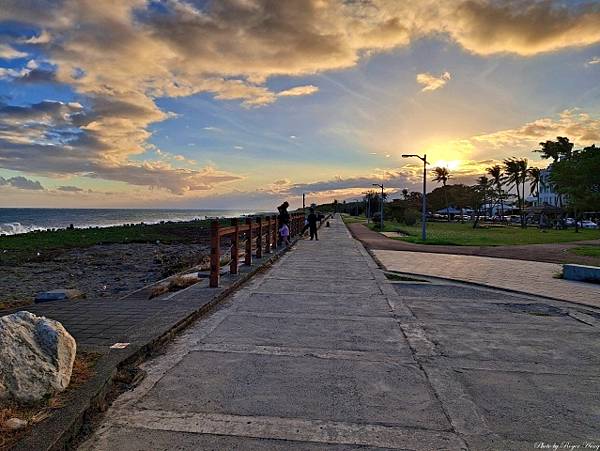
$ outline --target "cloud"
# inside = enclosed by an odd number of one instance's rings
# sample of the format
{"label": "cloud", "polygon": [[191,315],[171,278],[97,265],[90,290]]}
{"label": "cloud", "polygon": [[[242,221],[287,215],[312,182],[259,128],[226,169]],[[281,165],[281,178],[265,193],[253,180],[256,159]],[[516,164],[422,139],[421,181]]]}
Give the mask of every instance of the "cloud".
{"label": "cloud", "polygon": [[589,61],[585,64],[588,65],[593,65],[600,64],[600,57],[596,56],[597,57],[594,57]]}
{"label": "cloud", "polygon": [[28,55],[27,53],[16,50],[10,46],[5,44],[0,44],[0,58],[5,59],[12,59],[23,58],[27,56]]}
{"label": "cloud", "polygon": [[44,190],[44,188],[39,181],[32,180],[21,176],[12,177],[7,179],[0,176],[0,186],[10,186],[14,188],[25,190]]}
{"label": "cloud", "polygon": [[[581,47],[600,43],[600,6],[596,2],[568,8],[560,1],[425,0],[417,2],[400,2],[393,0],[299,0],[292,2],[275,2],[268,0],[224,0],[209,2],[170,0],[163,2],[104,0],[3,0],[0,21],[26,24],[24,35],[2,44],[1,51],[10,56],[22,54],[11,46],[35,46],[51,66],[0,69],[0,76],[19,83],[56,82],[71,86],[86,108],[54,107],[63,112],[46,113],[45,119],[25,119],[18,106],[0,113],[0,166],[53,176],[86,175],[153,187],[160,186],[177,193],[209,187],[238,176],[231,174],[220,178],[205,170],[186,172],[170,165],[136,162],[147,151],[150,125],[173,117],[158,107],[155,99],[209,93],[219,100],[240,102],[247,107],[267,106],[280,98],[314,93],[318,87],[309,84],[274,93],[266,84],[270,77],[306,75],[354,67],[364,56],[404,46],[429,35],[451,41],[476,54],[512,53],[525,56],[572,47]],[[429,75],[423,90],[439,89],[450,77]],[[32,104],[27,114],[43,114]]]}
{"label": "cloud", "polygon": [[524,147],[529,146],[537,149],[539,141],[554,140],[558,136],[567,136],[574,142],[581,146],[600,142],[600,118],[596,118],[585,112],[575,109],[566,109],[556,117],[541,118],[516,128],[503,130],[497,132],[476,136],[470,139],[473,143],[486,144],[496,148],[502,147],[507,148]]}
{"label": "cloud", "polygon": [[441,88],[451,79],[451,75],[448,71],[444,72],[438,77],[429,73],[420,73],[416,76],[416,80],[419,84],[424,85],[421,92],[433,91]]}
{"label": "cloud", "polygon": [[305,86],[299,86],[291,88],[287,90],[281,91],[276,94],[280,97],[293,96],[299,96],[310,95],[314,93],[318,92],[319,88],[313,85],[307,85]]}

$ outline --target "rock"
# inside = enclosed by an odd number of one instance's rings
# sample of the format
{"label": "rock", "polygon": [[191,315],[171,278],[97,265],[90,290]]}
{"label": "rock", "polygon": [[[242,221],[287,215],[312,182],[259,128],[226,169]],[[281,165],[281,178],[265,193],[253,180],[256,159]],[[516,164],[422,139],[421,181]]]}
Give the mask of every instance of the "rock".
{"label": "rock", "polygon": [[28,425],[28,421],[22,420],[18,418],[10,418],[10,419],[4,422],[3,426],[5,429],[12,430],[18,430],[24,428]]}
{"label": "rock", "polygon": [[0,400],[12,400],[28,403],[40,401],[45,397],[64,390],[69,384],[76,352],[76,343],[74,339],[59,322],[43,317],[39,317],[26,310],[0,318],[0,369]]}

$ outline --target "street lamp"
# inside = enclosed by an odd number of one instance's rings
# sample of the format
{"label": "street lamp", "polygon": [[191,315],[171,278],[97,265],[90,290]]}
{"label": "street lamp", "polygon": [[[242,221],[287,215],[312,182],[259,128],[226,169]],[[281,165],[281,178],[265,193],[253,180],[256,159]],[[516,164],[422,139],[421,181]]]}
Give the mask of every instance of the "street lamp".
{"label": "street lamp", "polygon": [[414,154],[403,154],[402,157],[405,158],[415,157],[420,159],[423,163],[423,182],[422,205],[422,240],[426,242],[426,215],[427,217],[426,208],[426,189],[427,171],[426,167],[428,163],[426,160],[426,153],[422,156]]}
{"label": "street lamp", "polygon": [[371,185],[376,186],[377,186],[381,188],[381,192],[380,213],[380,231],[383,232],[384,222],[384,218],[383,214],[384,210],[383,206],[384,192],[384,186],[382,181],[382,184],[378,184],[374,183]]}

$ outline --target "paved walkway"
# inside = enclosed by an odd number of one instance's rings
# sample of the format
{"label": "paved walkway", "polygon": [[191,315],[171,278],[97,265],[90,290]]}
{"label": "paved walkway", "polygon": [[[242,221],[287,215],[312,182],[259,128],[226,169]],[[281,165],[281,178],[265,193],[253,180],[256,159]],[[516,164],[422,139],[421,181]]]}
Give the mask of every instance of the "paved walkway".
{"label": "paved walkway", "polygon": [[386,237],[379,233],[371,230],[359,223],[355,223],[348,226],[354,237],[358,239],[369,249],[406,251],[466,255],[471,255],[510,259],[516,259],[540,262],[563,263],[574,263],[586,265],[598,265],[598,258],[594,257],[577,255],[568,251],[572,248],[580,247],[584,245],[600,245],[600,240],[583,241],[568,243],[560,243],[525,245],[493,246],[465,246],[431,245],[416,244]]}
{"label": "paved walkway", "polygon": [[535,441],[598,441],[600,341],[594,322],[600,311],[569,307],[557,302],[507,295],[496,291],[435,284],[391,284],[358,242],[351,239],[340,220],[332,220],[332,227],[321,229],[319,242],[302,241],[266,274],[258,276],[211,315],[197,323],[165,350],[163,355],[143,365],[147,375],[140,385],[116,400],[97,431],[81,446],[82,450],[214,449],[329,450],[387,449],[419,450],[500,449],[534,449]]}
{"label": "paved walkway", "polygon": [[593,306],[600,307],[600,285],[561,279],[554,277],[562,271],[562,266],[558,264],[518,260],[473,256],[382,250],[373,250],[374,255],[388,270],[457,280],[526,293]]}

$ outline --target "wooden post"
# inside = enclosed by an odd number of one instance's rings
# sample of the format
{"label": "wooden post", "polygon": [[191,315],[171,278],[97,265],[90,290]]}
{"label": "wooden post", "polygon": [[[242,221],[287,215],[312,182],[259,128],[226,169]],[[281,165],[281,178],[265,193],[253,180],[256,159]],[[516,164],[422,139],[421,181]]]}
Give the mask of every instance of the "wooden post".
{"label": "wooden post", "polygon": [[294,237],[296,233],[296,225],[295,223],[296,215],[294,212],[291,216],[290,225],[290,238]]}
{"label": "wooden post", "polygon": [[278,218],[275,214],[273,217],[273,221],[272,240],[272,248],[276,250],[277,249],[278,239],[278,233],[280,225],[278,223]]}
{"label": "wooden post", "polygon": [[220,248],[219,225],[219,221],[214,219],[211,223],[211,237],[210,270],[209,287],[213,288],[217,288],[219,286],[220,266]]}
{"label": "wooden post", "polygon": [[258,258],[262,258],[263,254],[263,242],[262,238],[263,232],[262,221],[262,217],[258,217],[257,220],[258,227],[257,228],[257,232],[256,253],[256,257]]}
{"label": "wooden post", "polygon": [[266,220],[266,226],[265,247],[265,253],[269,254],[270,252],[271,254],[271,237],[272,233],[271,230],[272,224],[271,226],[272,221],[271,216],[268,216]]}
{"label": "wooden post", "polygon": [[245,218],[245,223],[249,228],[246,235],[245,252],[244,265],[252,265],[252,250],[253,228],[253,219],[249,217]]}
{"label": "wooden post", "polygon": [[231,240],[231,255],[230,270],[230,274],[238,274],[239,256],[239,222],[238,218],[231,218],[231,225],[235,226],[235,231]]}

